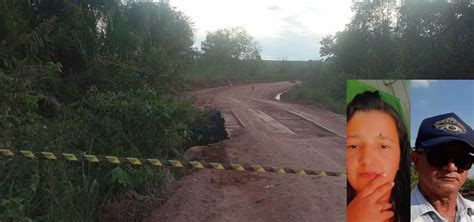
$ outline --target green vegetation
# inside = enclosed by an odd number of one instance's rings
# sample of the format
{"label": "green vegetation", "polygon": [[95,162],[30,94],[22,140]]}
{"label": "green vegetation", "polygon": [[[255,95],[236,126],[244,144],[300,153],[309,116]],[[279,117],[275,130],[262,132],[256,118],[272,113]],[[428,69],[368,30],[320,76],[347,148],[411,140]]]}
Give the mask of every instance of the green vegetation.
{"label": "green vegetation", "polygon": [[[180,158],[185,148],[191,145],[193,133],[190,125],[202,116],[178,95],[182,89],[182,73],[188,60],[192,58],[193,33],[188,17],[164,3],[137,3],[123,4],[118,1],[80,1],[0,0],[0,132],[0,147],[18,150],[42,150],[46,151],[161,158],[165,159]],[[85,162],[79,164],[62,162],[29,161],[19,158],[12,159],[2,158],[0,162],[0,221],[21,220],[60,221],[66,218],[79,221],[89,221],[102,218],[106,215],[117,215],[110,220],[128,218],[111,206],[118,201],[115,197],[132,192],[145,196],[157,194],[161,195],[165,185],[179,175],[175,172],[153,170],[149,168],[134,168],[130,166],[96,165]],[[136,220],[147,214],[150,206],[137,199],[139,209],[129,216]],[[162,201],[163,196],[153,201]]]}
{"label": "green vegetation", "polygon": [[315,71],[311,81],[307,81],[303,86],[288,94],[287,98],[308,99],[313,102],[319,102],[339,113],[344,113],[345,107],[337,102],[344,100],[345,95],[337,92],[345,92],[345,79],[406,79],[447,78],[470,78],[474,70],[474,44],[474,37],[471,30],[474,25],[474,9],[472,4],[459,3],[453,4],[440,2],[434,3],[427,3],[423,1],[409,1],[404,5],[400,7],[380,1],[373,3],[356,3],[352,6],[355,14],[350,23],[346,25],[345,30],[322,38],[320,52],[321,56],[326,57],[324,70]]}
{"label": "green vegetation", "polygon": [[300,103],[307,103],[319,106],[321,105],[330,110],[337,113],[344,113],[346,105],[345,100],[345,90],[341,90],[345,82],[345,76],[340,72],[338,72],[330,62],[319,62],[315,70],[314,71],[316,74],[296,88],[280,96],[282,100]]}
{"label": "green vegetation", "polygon": [[201,50],[195,53],[195,58],[189,65],[189,69],[185,72],[184,79],[188,88],[203,88],[220,85],[224,85],[230,82],[248,82],[307,79],[314,74],[314,69],[319,61],[268,61],[262,60],[260,55],[261,49],[257,42],[243,29],[239,27],[234,28],[222,29],[207,34],[206,38],[201,44]]}
{"label": "green vegetation", "polygon": [[463,191],[472,191],[470,192],[474,191],[474,180],[470,178],[467,178],[465,183],[462,188]]}
{"label": "green vegetation", "polygon": [[334,36],[328,36],[322,40],[321,55],[328,56],[328,60],[334,61],[336,66],[349,76],[355,78],[384,78],[388,77],[397,78],[459,78],[466,77],[474,71],[472,65],[474,61],[471,57],[473,50],[471,43],[474,37],[470,34],[470,29],[474,24],[474,11],[471,4],[429,3],[408,1],[408,3],[399,8],[392,5],[383,3],[373,4],[356,3],[353,8],[355,15],[344,31],[338,33]]}
{"label": "green vegetation", "polygon": [[257,82],[287,80],[296,80],[294,79],[305,80],[314,75],[314,68],[321,62],[317,61],[281,61],[259,60],[239,60],[234,63],[227,63],[217,64],[210,66],[205,62],[198,60],[196,62],[190,65],[189,69],[184,75],[184,79],[185,83],[188,88],[204,88],[228,84],[229,81],[242,83],[251,82]]}

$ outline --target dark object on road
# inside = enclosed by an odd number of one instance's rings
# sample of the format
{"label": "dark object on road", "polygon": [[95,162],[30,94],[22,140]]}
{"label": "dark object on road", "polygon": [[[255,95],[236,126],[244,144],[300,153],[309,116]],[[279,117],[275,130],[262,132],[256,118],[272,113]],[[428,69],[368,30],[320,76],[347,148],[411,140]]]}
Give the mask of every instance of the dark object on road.
{"label": "dark object on road", "polygon": [[191,127],[192,132],[191,139],[193,146],[200,145],[205,145],[218,142],[227,139],[228,135],[225,129],[224,125],[225,121],[221,115],[220,111],[216,110],[213,110],[203,116],[194,123]]}

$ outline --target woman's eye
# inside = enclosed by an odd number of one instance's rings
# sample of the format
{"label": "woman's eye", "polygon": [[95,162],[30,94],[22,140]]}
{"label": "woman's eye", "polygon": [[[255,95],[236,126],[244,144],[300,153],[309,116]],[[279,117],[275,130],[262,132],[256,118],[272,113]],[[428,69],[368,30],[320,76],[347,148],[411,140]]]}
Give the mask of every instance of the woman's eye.
{"label": "woman's eye", "polygon": [[382,144],[381,147],[383,149],[388,149],[391,147],[388,145]]}
{"label": "woman's eye", "polygon": [[356,144],[353,144],[346,146],[350,149],[354,149],[358,148],[358,145]]}

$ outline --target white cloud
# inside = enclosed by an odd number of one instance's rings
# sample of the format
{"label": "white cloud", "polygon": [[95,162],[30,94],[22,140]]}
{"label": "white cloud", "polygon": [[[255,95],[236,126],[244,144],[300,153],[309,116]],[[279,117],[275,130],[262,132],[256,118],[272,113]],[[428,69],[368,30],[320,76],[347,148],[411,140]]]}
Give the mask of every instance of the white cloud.
{"label": "white cloud", "polygon": [[257,39],[263,49],[261,54],[263,59],[272,60],[279,60],[283,59],[288,60],[307,60],[311,59],[314,60],[319,58],[319,47],[318,43],[322,40],[322,36],[315,34],[301,34],[298,32],[288,32],[278,38],[267,38]]}
{"label": "white cloud", "polygon": [[437,80],[411,80],[411,84],[412,88],[429,88],[432,83],[436,81]]}
{"label": "white cloud", "polygon": [[[350,8],[352,3],[348,0],[298,0],[294,1],[272,0],[228,0],[224,1],[220,0],[171,0],[170,4],[190,17],[194,24],[196,41],[204,39],[207,32],[211,32],[219,29],[239,26],[244,28],[256,39],[280,39],[280,42],[295,43],[302,39],[298,38],[294,39],[289,39],[291,35],[297,34],[298,37],[305,36],[308,38],[314,36],[322,36],[335,33],[344,29],[345,24],[349,23],[352,13]],[[315,48],[319,49],[319,43],[320,39],[314,39],[314,41],[306,41],[308,44],[289,45],[294,54],[271,54],[262,56],[275,57],[286,57],[289,59],[314,59],[314,56],[308,57],[307,49],[311,48]],[[270,48],[263,48],[263,52],[276,52],[283,51]],[[269,46],[273,44],[261,42],[261,45]],[[319,57],[318,51],[314,51],[315,57]],[[200,45],[197,41],[195,47]],[[298,54],[298,49],[302,52]]]}

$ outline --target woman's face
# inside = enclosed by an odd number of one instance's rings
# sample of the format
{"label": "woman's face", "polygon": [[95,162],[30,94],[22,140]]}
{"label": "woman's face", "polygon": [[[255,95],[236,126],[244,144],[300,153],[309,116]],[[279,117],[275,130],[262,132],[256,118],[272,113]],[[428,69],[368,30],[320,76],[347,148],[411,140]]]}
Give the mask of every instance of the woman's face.
{"label": "woman's face", "polygon": [[371,181],[379,175],[386,173],[387,182],[394,181],[396,173],[399,168],[400,156],[400,147],[397,130],[394,119],[388,114],[381,111],[373,110],[371,111],[357,111],[348,122],[347,127],[347,138],[346,142],[347,162],[347,172],[348,180],[352,187],[358,192],[368,185]]}

